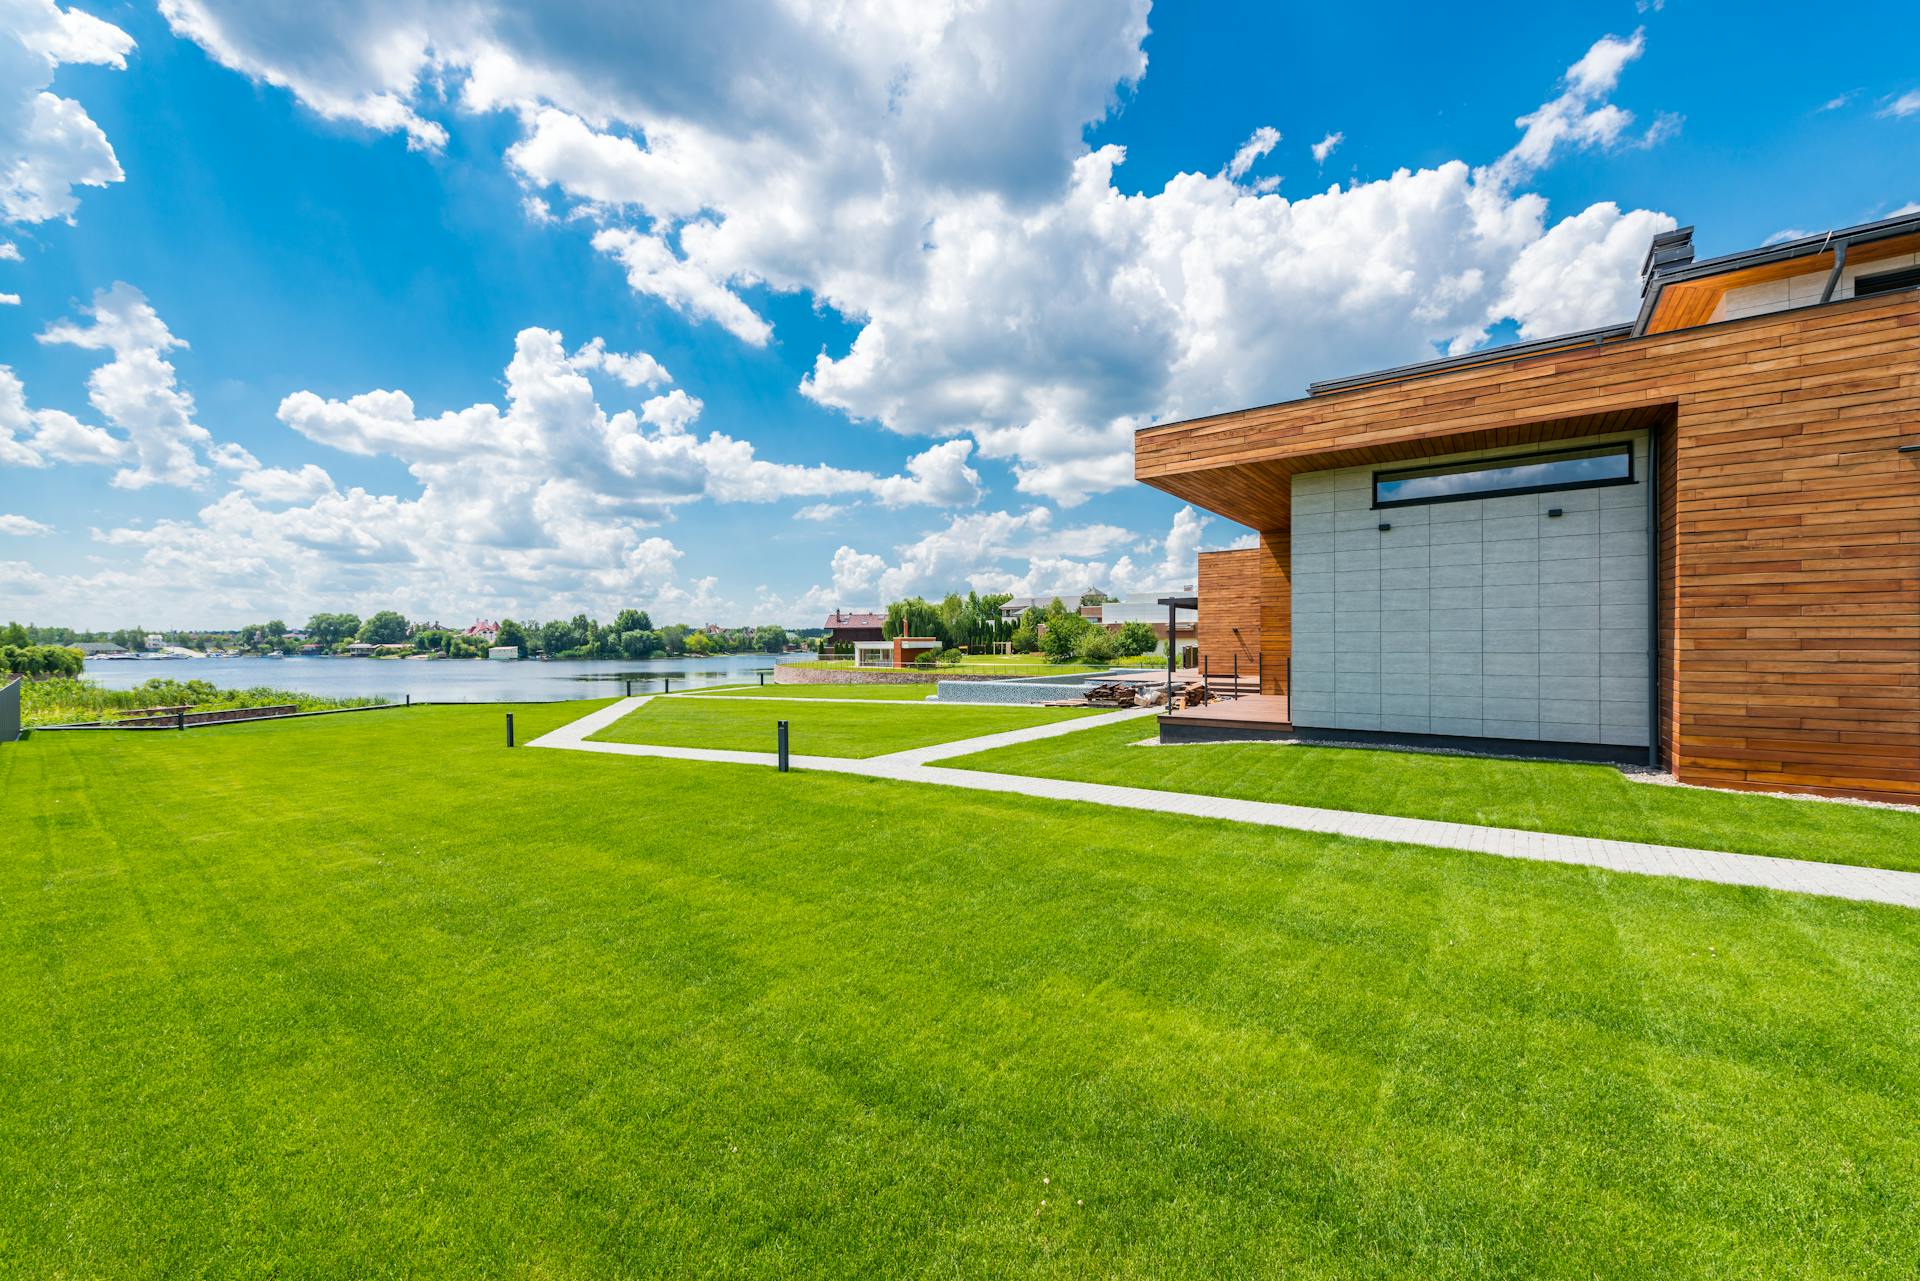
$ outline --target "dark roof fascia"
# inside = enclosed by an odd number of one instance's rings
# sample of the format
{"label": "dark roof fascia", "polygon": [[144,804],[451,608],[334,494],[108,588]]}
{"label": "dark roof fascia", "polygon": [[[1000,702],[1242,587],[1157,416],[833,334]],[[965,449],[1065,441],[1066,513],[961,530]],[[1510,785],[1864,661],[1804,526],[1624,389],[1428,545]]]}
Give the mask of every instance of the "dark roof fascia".
{"label": "dark roof fascia", "polygon": [[1840,242],[1855,246],[1881,239],[1920,233],[1920,212],[1830,231],[1777,244],[1703,260],[1665,270],[1655,269],[1649,286],[1663,286],[1824,253]]}
{"label": "dark roof fascia", "polygon": [[1308,389],[1308,398],[1376,383],[1396,382],[1449,372],[1464,367],[1522,359],[1528,356],[1586,345],[1595,345],[1630,336],[1633,326],[1616,325],[1482,349],[1456,356],[1311,383]]}

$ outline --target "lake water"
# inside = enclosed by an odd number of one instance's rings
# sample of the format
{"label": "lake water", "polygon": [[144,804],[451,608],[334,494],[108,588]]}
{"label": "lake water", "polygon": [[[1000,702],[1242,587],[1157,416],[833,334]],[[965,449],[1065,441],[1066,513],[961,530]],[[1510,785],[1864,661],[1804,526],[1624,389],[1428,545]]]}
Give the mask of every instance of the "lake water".
{"label": "lake water", "polygon": [[688,657],[647,660],[577,660],[498,662],[483,660],[406,660],[317,657],[94,661],[86,664],[85,677],[108,689],[128,689],[154,678],[205,680],[223,689],[267,686],[327,697],[383,697],[400,702],[406,695],[417,701],[554,701],[622,695],[630,679],[634,693],[658,692],[669,679],[674,688],[752,682],[779,663],[815,661],[806,654],[737,654],[702,658]]}

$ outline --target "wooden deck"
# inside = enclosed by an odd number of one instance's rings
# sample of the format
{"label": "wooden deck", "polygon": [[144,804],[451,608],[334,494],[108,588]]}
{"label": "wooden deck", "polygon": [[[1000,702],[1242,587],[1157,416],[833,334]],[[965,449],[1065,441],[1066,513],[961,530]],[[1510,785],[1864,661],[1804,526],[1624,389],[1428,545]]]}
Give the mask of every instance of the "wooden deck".
{"label": "wooden deck", "polygon": [[1162,742],[1257,741],[1291,737],[1294,731],[1289,719],[1288,699],[1281,695],[1249,695],[1162,714],[1158,718]]}

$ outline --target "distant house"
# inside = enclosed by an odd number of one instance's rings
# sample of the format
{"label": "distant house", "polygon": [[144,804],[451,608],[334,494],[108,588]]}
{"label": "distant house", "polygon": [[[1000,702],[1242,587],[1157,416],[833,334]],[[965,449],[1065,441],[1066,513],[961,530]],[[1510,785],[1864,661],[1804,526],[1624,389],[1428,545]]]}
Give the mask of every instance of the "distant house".
{"label": "distant house", "polygon": [[499,623],[488,620],[477,620],[463,632],[465,636],[486,642],[490,645],[497,638],[499,631]]}
{"label": "distant house", "polygon": [[157,650],[163,648],[165,644],[163,635],[157,633],[149,633],[143,637],[143,647],[150,650]]}
{"label": "distant house", "polygon": [[[1092,608],[1096,610],[1094,620],[1110,632],[1117,632],[1128,622],[1143,622],[1151,627],[1157,640],[1163,644],[1168,638],[1168,607],[1161,603],[1166,592],[1130,593],[1119,601],[1111,601]],[[1176,643],[1180,645],[1197,644],[1199,619],[1194,611],[1182,609],[1178,611]],[[1191,585],[1181,588],[1177,595],[1192,595],[1196,589]]]}
{"label": "distant house", "polygon": [[507,645],[489,647],[487,658],[491,661],[517,661],[521,657],[517,646]]}
{"label": "distant house", "polygon": [[352,656],[372,656],[379,647],[371,643],[365,642],[354,642],[346,646],[346,653]]}
{"label": "distant house", "polygon": [[825,623],[826,634],[821,647],[845,648],[861,641],[880,641],[884,639],[885,614],[876,612],[837,610],[828,616]]}
{"label": "distant house", "polygon": [[896,637],[891,640],[862,641],[854,643],[856,667],[903,668],[909,666],[919,657],[925,654],[938,654],[942,648],[941,640],[929,637]]}
{"label": "distant house", "polygon": [[1083,616],[1096,621],[1099,616],[1099,606],[1081,606],[1077,604],[1083,595],[1095,593],[1098,589],[1088,588],[1081,592],[1064,592],[1041,596],[1014,597],[1000,607],[1000,617],[1005,622],[1017,624],[1029,609],[1047,610],[1056,599],[1070,606]]}
{"label": "distant house", "polygon": [[109,642],[77,642],[68,647],[78,650],[86,657],[95,657],[124,655],[128,653],[122,646]]}

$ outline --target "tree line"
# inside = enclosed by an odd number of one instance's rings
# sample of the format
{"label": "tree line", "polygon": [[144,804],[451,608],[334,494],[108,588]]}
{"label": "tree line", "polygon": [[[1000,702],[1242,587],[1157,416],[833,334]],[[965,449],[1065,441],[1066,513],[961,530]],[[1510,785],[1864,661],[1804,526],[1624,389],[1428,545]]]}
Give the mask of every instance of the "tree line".
{"label": "tree line", "polygon": [[12,622],[0,629],[0,647],[67,646],[88,641],[110,642],[135,653],[148,649],[147,637],[157,634],[163,643],[197,649],[238,649],[251,653],[345,652],[350,645],[409,646],[415,652],[483,659],[491,646],[512,646],[521,657],[635,659],[657,656],[697,656],[744,652],[780,652],[803,641],[806,633],[792,633],[778,624],[710,629],[675,623],[656,628],[646,611],[628,608],[606,624],[583,613],[552,621],[501,620],[497,636],[476,635],[430,622],[411,621],[398,611],[381,610],[365,618],[344,611],[311,614],[304,629],[295,629],[279,618],[228,630],[173,630],[153,634],[139,627],[93,632]]}
{"label": "tree line", "polygon": [[[991,653],[995,645],[1007,644],[1014,653],[1042,654],[1051,661],[1109,662],[1120,657],[1136,657],[1153,651],[1159,642],[1150,624],[1130,621],[1114,631],[1096,623],[1055,597],[1046,608],[1030,607],[1015,622],[1002,617],[1002,607],[1013,598],[1007,594],[980,595],[970,592],[966,597],[950,594],[937,603],[915,596],[889,604],[882,633],[888,640],[901,635],[939,639],[945,652]],[[1092,590],[1079,598],[1081,607],[1109,603],[1113,598]]]}

